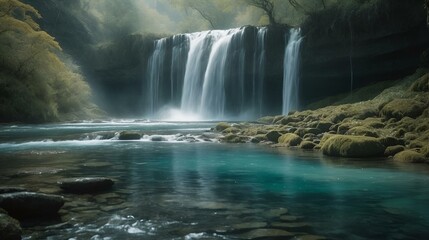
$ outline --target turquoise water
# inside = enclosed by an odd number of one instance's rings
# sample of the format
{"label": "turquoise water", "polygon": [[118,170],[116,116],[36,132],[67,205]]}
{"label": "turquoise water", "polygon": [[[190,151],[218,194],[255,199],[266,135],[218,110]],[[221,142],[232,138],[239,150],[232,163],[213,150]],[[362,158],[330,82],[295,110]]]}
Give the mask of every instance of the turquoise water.
{"label": "turquoise water", "polygon": [[[292,234],[286,237],[283,231],[277,238],[261,235],[263,239],[309,239],[310,234],[331,239],[427,239],[429,235],[429,168],[425,165],[397,165],[388,161],[367,162],[328,158],[314,153],[284,150],[250,144],[228,145],[201,137],[214,123],[123,123],[45,125],[29,126],[0,126],[0,186],[22,186],[35,191],[59,194],[66,197],[66,203],[55,221],[25,222],[25,239],[249,239],[261,236],[255,233],[256,229],[283,230]],[[114,178],[116,182],[113,191],[94,195],[71,195],[62,193],[55,184],[61,177],[101,176]],[[147,135],[142,140],[130,141],[96,138],[94,131],[141,130]],[[165,142],[150,142],[150,135],[165,135]],[[182,141],[178,133],[196,141]]]}

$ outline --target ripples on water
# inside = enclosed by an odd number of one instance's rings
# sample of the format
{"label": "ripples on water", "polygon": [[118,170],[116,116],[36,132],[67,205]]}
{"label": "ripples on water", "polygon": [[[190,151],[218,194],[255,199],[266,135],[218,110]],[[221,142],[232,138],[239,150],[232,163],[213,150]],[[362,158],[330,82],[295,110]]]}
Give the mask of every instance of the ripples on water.
{"label": "ripples on water", "polygon": [[[206,140],[201,135],[212,127],[213,123],[91,123],[25,126],[0,126],[0,186],[21,186],[35,191],[65,195],[66,203],[60,212],[60,219],[25,223],[25,239],[243,239],[320,239],[324,236],[329,239],[426,239],[429,235],[429,207],[428,170],[425,165],[397,165],[386,161],[365,162],[325,158],[319,155],[300,151],[279,150],[251,144],[228,145]],[[101,176],[113,178],[116,182],[113,191],[94,195],[74,195],[62,193],[55,183],[61,178],[83,176]],[[146,137],[136,141],[121,141],[114,139],[97,139],[92,133],[103,131],[116,131],[133,130],[144,132]],[[167,141],[154,143],[150,139],[154,135],[163,135]],[[179,136],[189,136],[197,141],[178,141]]]}

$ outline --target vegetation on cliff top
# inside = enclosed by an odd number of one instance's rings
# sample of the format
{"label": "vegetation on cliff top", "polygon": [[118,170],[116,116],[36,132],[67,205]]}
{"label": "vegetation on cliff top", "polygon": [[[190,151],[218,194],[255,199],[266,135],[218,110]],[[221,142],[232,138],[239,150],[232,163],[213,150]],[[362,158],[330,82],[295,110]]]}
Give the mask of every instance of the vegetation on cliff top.
{"label": "vegetation on cliff top", "polygon": [[34,7],[16,0],[0,0],[0,122],[43,122],[73,120],[92,117],[95,113],[96,107],[90,104],[90,89],[77,69],[62,56],[61,48],[54,38],[40,28],[34,20],[42,17]]}

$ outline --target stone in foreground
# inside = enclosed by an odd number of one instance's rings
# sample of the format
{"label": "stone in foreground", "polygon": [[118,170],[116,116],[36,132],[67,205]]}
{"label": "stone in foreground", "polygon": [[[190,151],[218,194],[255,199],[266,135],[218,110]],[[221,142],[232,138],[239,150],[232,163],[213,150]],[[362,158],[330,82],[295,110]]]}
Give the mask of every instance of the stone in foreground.
{"label": "stone in foreground", "polygon": [[113,186],[114,182],[112,179],[100,177],[87,177],[85,178],[77,178],[65,179],[58,182],[60,188],[64,190],[65,192],[74,193],[95,193],[103,191],[108,190]]}
{"label": "stone in foreground", "polygon": [[18,221],[12,218],[6,214],[0,211],[0,239],[3,240],[20,240],[21,238],[22,230]]}
{"label": "stone in foreground", "polygon": [[378,139],[372,137],[358,136],[332,135],[324,143],[322,147],[323,154],[330,156],[344,157],[355,158],[378,157],[383,156],[386,148]]}
{"label": "stone in foreground", "polygon": [[40,217],[55,216],[58,212],[60,208],[64,205],[64,200],[62,196],[38,193],[28,192],[18,192],[16,193],[0,194],[0,208],[2,208],[8,212],[10,216],[20,219],[27,218],[36,217]]}

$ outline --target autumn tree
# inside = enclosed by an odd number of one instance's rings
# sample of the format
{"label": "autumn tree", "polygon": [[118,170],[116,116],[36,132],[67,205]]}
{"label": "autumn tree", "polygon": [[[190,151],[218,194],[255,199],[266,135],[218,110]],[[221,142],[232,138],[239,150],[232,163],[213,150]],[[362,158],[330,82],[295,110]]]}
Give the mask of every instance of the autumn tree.
{"label": "autumn tree", "polygon": [[17,0],[0,0],[0,122],[16,121],[25,122],[40,122],[66,120],[88,117],[93,106],[89,105],[90,91],[89,86],[84,82],[83,78],[77,71],[73,71],[61,58],[61,48],[54,38],[40,28],[35,19],[42,18],[37,10],[32,7]]}

